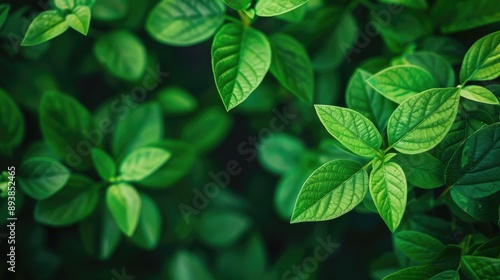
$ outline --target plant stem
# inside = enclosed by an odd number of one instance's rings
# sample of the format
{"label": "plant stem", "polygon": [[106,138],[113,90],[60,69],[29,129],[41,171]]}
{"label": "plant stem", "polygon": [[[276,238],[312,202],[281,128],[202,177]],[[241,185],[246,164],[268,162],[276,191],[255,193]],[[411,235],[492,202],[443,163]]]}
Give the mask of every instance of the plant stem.
{"label": "plant stem", "polygon": [[244,12],[240,11],[238,11],[238,13],[240,16],[242,24],[246,27],[249,27],[251,23],[250,19]]}

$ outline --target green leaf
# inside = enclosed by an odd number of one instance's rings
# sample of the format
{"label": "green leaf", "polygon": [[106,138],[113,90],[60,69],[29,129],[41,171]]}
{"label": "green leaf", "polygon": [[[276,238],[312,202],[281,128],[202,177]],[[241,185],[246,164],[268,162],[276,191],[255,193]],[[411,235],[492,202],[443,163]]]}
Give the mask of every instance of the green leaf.
{"label": "green leaf", "polygon": [[382,280],[417,280],[428,279],[435,275],[436,274],[442,271],[441,269],[431,266],[412,266],[399,271],[383,278]]}
{"label": "green leaf", "polygon": [[103,150],[102,150],[98,148],[93,148],[91,154],[94,165],[96,170],[102,179],[108,182],[116,175],[116,165],[113,158]]}
{"label": "green leaf", "polygon": [[41,200],[46,199],[53,195],[63,188],[68,180],[70,173],[68,169],[58,162],[50,158],[34,157],[36,158],[31,158],[23,162],[20,167],[18,180],[21,187],[24,192],[31,197],[37,200]]}
{"label": "green leaf", "polygon": [[196,147],[200,151],[207,151],[214,148],[216,146],[222,141],[229,131],[229,130],[232,125],[232,119],[222,110],[216,107],[210,107],[199,113],[196,117],[191,120],[182,128],[181,135],[182,139]]}
{"label": "green leaf", "polygon": [[[441,23],[437,23],[443,33],[453,33],[473,29],[497,22],[499,21],[498,2],[495,0],[459,0],[452,2],[444,0],[436,2],[445,6],[445,8],[437,10],[435,6],[435,17],[445,21]],[[442,15],[448,15],[445,17]]]}
{"label": "green leaf", "polygon": [[93,5],[92,10],[92,18],[105,21],[111,21],[118,20],[126,16],[128,11],[130,13],[129,4],[129,0],[99,0]]}
{"label": "green leaf", "polygon": [[252,2],[251,0],[223,0],[225,4],[235,10],[244,10],[248,9]]}
{"label": "green leaf", "polygon": [[496,258],[491,258],[475,256],[462,256],[462,271],[469,277],[473,280],[497,279],[500,274],[500,259]]}
{"label": "green leaf", "polygon": [[168,270],[169,272],[168,279],[177,280],[213,280],[215,279],[210,272],[201,258],[194,254],[187,251],[181,250],[176,253],[172,258],[168,264]]}
{"label": "green leaf", "polygon": [[391,113],[396,109],[396,105],[394,103],[377,92],[370,86],[365,81],[372,76],[370,73],[358,68],[351,77],[348,83],[346,91],[346,102],[348,107],[362,114],[378,126],[379,131],[382,131],[386,126]]}
{"label": "green leaf", "polygon": [[162,224],[161,214],[159,209],[155,201],[145,194],[141,194],[141,199],[142,203],[141,212],[137,228],[131,238],[133,242],[142,248],[149,249],[154,249],[159,243]]}
{"label": "green leaf", "polygon": [[265,35],[256,29],[250,28],[245,28],[242,24],[228,23],[221,28],[215,36],[212,47],[212,67],[216,85],[225,107],[228,111],[235,107],[245,100],[260,84],[268,71],[271,63],[271,47]]}
{"label": "green leaf", "polygon": [[121,183],[116,185],[111,185],[106,192],[106,204],[118,227],[124,234],[130,237],[136,229],[139,221],[142,205],[142,201],[140,195],[134,187],[125,183]]}
{"label": "green leaf", "polygon": [[445,36],[430,36],[423,39],[419,45],[420,49],[438,54],[444,58],[450,63],[454,65],[461,62],[465,54],[466,50],[462,44],[456,40],[452,38]]}
{"label": "green leaf", "polygon": [[483,37],[474,43],[465,55],[460,72],[460,80],[462,85],[469,81],[477,81],[492,80],[500,76],[500,30]]}
{"label": "green leaf", "polygon": [[469,135],[469,133],[466,128],[467,124],[465,118],[459,114],[458,114],[456,119],[446,137],[436,146],[434,154],[444,163],[448,163],[451,158],[456,150],[460,145]]}
{"label": "green leaf", "polygon": [[461,88],[460,92],[461,96],[470,100],[487,104],[500,105],[500,103],[497,97],[489,90],[488,89],[481,86],[471,85],[473,86],[467,86],[463,88]]}
{"label": "green leaf", "polygon": [[491,195],[500,190],[500,178],[498,175],[500,172],[500,166],[497,161],[500,156],[500,123],[496,123],[479,130],[470,136],[457,150],[451,159],[446,169],[446,181],[447,185],[459,190],[464,194],[472,198],[479,198]]}
{"label": "green leaf", "polygon": [[10,4],[0,4],[0,28],[2,28],[2,27],[6,20],[7,20],[10,9]]}
{"label": "green leaf", "polygon": [[257,15],[263,17],[270,17],[280,15],[295,9],[303,5],[310,0],[259,0],[255,7]]}
{"label": "green leaf", "polygon": [[[451,202],[455,204],[450,206],[450,202],[448,202],[448,205],[455,214],[462,219],[464,219],[462,214],[469,216],[465,221],[471,221],[470,216],[476,220],[486,222],[492,222],[496,220],[496,213],[498,210],[497,208],[499,201],[498,197],[493,196],[481,197],[470,197],[466,192],[467,190],[463,188],[452,188],[450,192]],[[458,206],[459,213],[456,212]],[[471,191],[467,192],[471,194]]]}
{"label": "green leaf", "polygon": [[0,125],[2,132],[0,135],[0,147],[4,147],[8,149],[18,146],[21,142],[24,136],[25,130],[25,124],[24,119],[19,109],[16,104],[6,92],[0,87]]}
{"label": "green leaf", "polygon": [[[46,92],[43,96],[40,105],[40,124],[43,137],[46,142],[68,166],[82,170],[90,166],[90,151],[93,146],[100,146],[103,140],[102,135],[96,129],[92,129],[94,125],[92,117],[85,107],[84,107],[74,98],[64,94],[60,94],[56,92]],[[94,134],[102,136],[89,136]]]}
{"label": "green leaf", "polygon": [[308,6],[309,5],[305,4],[295,9],[285,13],[277,16],[276,18],[293,23],[298,23],[302,21],[306,15],[308,10]]}
{"label": "green leaf", "polygon": [[285,133],[276,133],[267,141],[261,144],[258,150],[258,159],[262,166],[267,170],[276,174],[283,174],[300,164],[300,156],[305,149],[304,145],[300,140]]}
{"label": "green leaf", "polygon": [[91,16],[91,12],[89,7],[87,6],[76,6],[72,11],[72,13],[67,15],[66,17],[66,21],[69,25],[70,27],[84,35],[87,35],[89,28]]}
{"label": "green leaf", "polygon": [[455,74],[453,69],[450,63],[445,59],[439,55],[432,52],[421,51],[415,53],[406,55],[403,59],[409,63],[420,67],[427,71],[435,79],[437,87],[451,87],[455,86]]}
{"label": "green leaf", "polygon": [[138,148],[160,141],[162,138],[164,125],[160,107],[154,103],[142,105],[131,111],[127,111],[120,116],[118,123],[112,137],[112,152],[116,159],[122,159],[125,155]]}
{"label": "green leaf", "polygon": [[72,175],[63,189],[50,198],[40,201],[36,203],[34,215],[36,221],[47,225],[58,226],[65,226],[73,224],[82,220],[93,212],[97,204],[99,197],[99,190],[93,187],[94,182],[90,178],[79,175]]}
{"label": "green leaf", "polygon": [[444,185],[444,179],[445,165],[439,160],[433,156],[427,153],[413,155],[399,154],[393,160],[401,166],[406,176],[406,179],[412,184],[418,187],[426,189],[432,189]]}
{"label": "green leaf", "polygon": [[448,270],[439,273],[433,276],[430,280],[459,280],[460,278],[459,274],[457,271],[453,270]]}
{"label": "green leaf", "polygon": [[447,88],[443,89],[431,89],[423,92],[406,100],[394,111],[389,120],[388,125],[388,144],[400,152],[410,154],[416,154],[425,152],[436,146],[446,135],[450,129],[457,114],[459,98],[460,96],[459,91],[455,88]]}
{"label": "green leaf", "polygon": [[100,207],[98,212],[94,215],[86,219],[80,224],[79,229],[81,238],[86,251],[90,254],[97,256],[101,260],[105,260],[109,258],[118,246],[121,235],[120,231],[107,207]]}
{"label": "green leaf", "polygon": [[402,65],[398,66],[393,66],[385,69],[377,73],[365,81],[378,92],[387,98],[397,103],[401,103],[407,99],[423,91],[434,87],[435,83],[433,78],[429,72],[418,66],[406,65]]}
{"label": "green leaf", "polygon": [[494,258],[498,258],[500,255],[500,236],[497,236],[484,243],[479,246],[474,250],[473,255],[477,256],[481,256]]}
{"label": "green leaf", "polygon": [[158,94],[157,99],[164,113],[175,115],[179,115],[188,113],[192,112],[197,108],[198,104],[196,99],[185,90],[181,88],[177,87],[169,87],[161,90]]}
{"label": "green leaf", "polygon": [[169,159],[171,155],[169,152],[159,148],[146,147],[142,147],[132,151],[132,152],[125,157],[120,166],[120,178],[125,181],[140,181],[147,177],[153,173],[158,169]]}
{"label": "green leaf", "polygon": [[314,74],[310,59],[304,46],[294,38],[288,35],[280,33],[278,33],[271,36],[270,39],[272,50],[272,62],[270,68],[271,72],[281,84],[282,86],[301,99],[307,102],[311,103],[313,99],[314,89]]}
{"label": "green leaf", "polygon": [[61,10],[72,10],[75,5],[75,0],[54,0],[54,2],[57,8]]}
{"label": "green leaf", "polygon": [[38,14],[30,25],[20,46],[30,46],[37,45],[44,42],[49,40],[61,34],[67,30],[69,26],[62,12],[57,10],[48,10],[50,11],[45,11]]}
{"label": "green leaf", "polygon": [[315,70],[320,71],[332,70],[338,67],[343,62],[351,63],[353,59],[352,54],[356,53],[356,49],[351,50],[357,41],[359,28],[357,26],[356,20],[351,13],[344,10],[336,6],[335,6],[330,9],[323,10],[323,17],[318,19],[317,25],[322,25],[324,21],[328,22],[332,22],[331,32],[328,38],[323,44],[323,45],[313,57],[313,66]]}
{"label": "green leaf", "polygon": [[418,262],[423,263],[430,263],[445,249],[445,245],[437,239],[429,235],[416,231],[407,230],[398,232],[394,235],[395,245],[401,252],[411,259]]}
{"label": "green leaf", "polygon": [[379,0],[379,2],[388,4],[392,4],[399,5],[415,9],[427,9],[428,7],[426,0]]}
{"label": "green leaf", "polygon": [[278,183],[274,196],[274,203],[276,210],[282,219],[289,221],[292,215],[294,209],[296,198],[297,198],[302,187],[310,175],[314,170],[310,168],[305,168],[301,166],[297,166],[283,174],[283,175]]}
{"label": "green leaf", "polygon": [[236,212],[232,212],[225,210],[208,210],[202,214],[198,231],[201,239],[210,245],[217,247],[224,247],[229,246],[235,242],[250,228],[251,222],[245,215]]}
{"label": "green leaf", "polygon": [[98,39],[94,45],[94,54],[96,58],[110,73],[118,78],[129,81],[137,81],[142,77],[145,71],[147,57],[146,50],[140,39],[128,31],[122,30],[118,30],[100,37]]}
{"label": "green leaf", "polygon": [[165,0],[158,3],[151,11],[146,21],[146,29],[153,38],[165,44],[177,46],[187,46],[196,44],[206,40],[212,36],[217,31],[224,21],[225,6],[222,1],[210,0]]}
{"label": "green leaf", "polygon": [[245,244],[234,249],[223,251],[219,256],[216,261],[217,270],[221,276],[221,279],[237,279],[246,280],[263,279],[263,275],[266,268],[266,263],[267,259],[264,242],[258,235],[253,235]]}
{"label": "green leaf", "polygon": [[142,186],[153,188],[167,187],[175,183],[190,171],[196,159],[196,152],[193,147],[184,142],[175,140],[163,140],[162,142],[158,142],[154,144],[148,145],[148,147],[154,147],[169,151],[171,155],[170,159],[152,174],[138,182]]}
{"label": "green leaf", "polygon": [[365,157],[376,157],[379,153],[379,149],[382,144],[382,137],[373,123],[368,119],[359,113],[353,110],[335,106],[321,105],[315,105],[316,112],[322,123],[329,133],[350,150],[356,154]]}
{"label": "green leaf", "polygon": [[392,233],[396,230],[402,219],[405,211],[407,200],[407,187],[405,175],[401,167],[396,162],[388,162],[375,158],[373,165],[373,169],[370,174],[369,186],[371,195],[379,213],[382,218]]}
{"label": "green leaf", "polygon": [[368,175],[359,163],[347,160],[335,160],[326,163],[313,172],[304,184],[299,194],[292,214],[291,223],[310,221],[320,221],[334,219],[350,211],[360,203],[361,203],[368,190]]}

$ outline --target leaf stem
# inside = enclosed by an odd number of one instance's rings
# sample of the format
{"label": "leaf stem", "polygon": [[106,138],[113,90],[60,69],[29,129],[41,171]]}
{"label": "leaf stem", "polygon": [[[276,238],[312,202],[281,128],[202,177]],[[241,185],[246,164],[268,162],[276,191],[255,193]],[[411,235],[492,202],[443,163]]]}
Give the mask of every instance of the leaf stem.
{"label": "leaf stem", "polygon": [[241,19],[242,24],[246,27],[249,27],[251,23],[250,18],[242,11],[238,11],[238,13]]}

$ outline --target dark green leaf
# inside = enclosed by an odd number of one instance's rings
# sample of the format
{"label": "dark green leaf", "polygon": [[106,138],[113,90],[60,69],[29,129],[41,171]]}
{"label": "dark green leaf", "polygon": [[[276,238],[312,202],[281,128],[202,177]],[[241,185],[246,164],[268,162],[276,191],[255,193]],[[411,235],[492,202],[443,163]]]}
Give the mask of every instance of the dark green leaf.
{"label": "dark green leaf", "polygon": [[491,258],[474,256],[462,256],[462,269],[465,274],[473,280],[497,279],[500,274],[500,259]]}
{"label": "dark green leaf", "polygon": [[96,148],[95,147],[92,151],[92,157],[95,168],[98,173],[102,179],[109,182],[116,174],[116,165],[112,157],[104,151],[100,149]]}
{"label": "dark green leaf", "polygon": [[225,210],[208,210],[202,214],[198,231],[201,239],[210,245],[218,247],[223,247],[231,245],[241,237],[249,228],[251,224],[250,220],[242,214]]}
{"label": "dark green leaf", "polygon": [[206,151],[212,149],[219,144],[229,131],[229,130],[232,125],[232,121],[225,112],[216,107],[211,107],[202,111],[194,118],[183,127],[181,134],[181,138],[187,142],[192,144],[200,151]]}
{"label": "dark green leaf", "polygon": [[36,158],[31,158],[23,162],[20,167],[18,180],[21,187],[24,192],[34,199],[41,200],[49,198],[63,188],[66,184],[70,175],[70,171],[57,161],[49,158],[35,157]]}
{"label": "dark green leaf", "polygon": [[421,188],[428,189],[436,188],[444,185],[444,179],[445,165],[435,157],[427,153],[413,155],[399,154],[393,159],[402,167],[408,181],[409,182],[414,185]]}
{"label": "dark green leaf", "polygon": [[277,33],[270,37],[270,39],[272,50],[272,61],[270,71],[285,88],[298,97],[307,102],[312,103],[314,91],[314,74],[310,59],[304,46],[294,38],[288,35],[280,33]]}
{"label": "dark green leaf", "polygon": [[153,249],[157,246],[159,242],[162,225],[161,215],[160,210],[154,200],[153,200],[148,196],[144,194],[141,194],[141,200],[142,204],[140,216],[137,228],[131,238],[132,241],[139,246],[146,249]]}
{"label": "dark green leaf", "polygon": [[25,129],[25,125],[23,117],[20,110],[8,94],[4,90],[0,88],[0,125],[2,132],[0,135],[0,147],[9,149],[18,146],[21,142],[24,136]]}
{"label": "dark green leaf", "polygon": [[97,204],[99,196],[98,190],[93,186],[94,182],[89,178],[79,175],[72,175],[63,189],[47,199],[37,202],[34,215],[36,220],[41,223],[54,226],[67,226],[82,220],[93,212]]}
{"label": "dark green leaf", "polygon": [[395,242],[395,246],[404,254],[411,259],[418,262],[423,263],[429,263],[435,259],[445,248],[444,244],[435,238],[429,235],[416,231],[407,230],[398,232],[394,236]]}

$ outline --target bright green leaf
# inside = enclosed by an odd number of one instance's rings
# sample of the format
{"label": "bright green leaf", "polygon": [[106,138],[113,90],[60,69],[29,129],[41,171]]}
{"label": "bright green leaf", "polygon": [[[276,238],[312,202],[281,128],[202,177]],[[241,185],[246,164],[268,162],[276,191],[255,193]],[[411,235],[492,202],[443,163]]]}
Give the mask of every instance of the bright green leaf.
{"label": "bright green leaf", "polygon": [[142,147],[132,151],[132,152],[125,157],[120,166],[120,178],[125,181],[140,181],[147,177],[153,173],[158,169],[169,159],[171,155],[169,152],[159,148],[146,147]]}
{"label": "bright green leaf", "polygon": [[407,187],[405,175],[401,167],[396,162],[383,162],[376,158],[373,164],[373,169],[370,174],[370,178],[369,182],[370,192],[379,213],[387,225],[389,229],[393,232],[397,229],[403,217],[405,211],[407,200]]}
{"label": "bright green leaf", "polygon": [[461,89],[460,92],[461,96],[470,100],[487,104],[500,105],[500,103],[498,99],[491,91],[486,88],[480,86],[472,85],[471,86],[467,86]]}
{"label": "bright green leaf", "polygon": [[93,212],[97,204],[99,196],[98,190],[93,187],[94,182],[89,178],[79,175],[72,175],[63,189],[50,198],[37,202],[34,214],[35,220],[41,223],[54,226],[65,226],[70,225],[82,220]]}
{"label": "bright green leaf", "polygon": [[416,231],[406,230],[398,232],[394,235],[395,244],[396,248],[400,250],[404,254],[411,259],[418,262],[423,263],[430,263],[445,249],[445,245],[437,239],[429,235]]}
{"label": "bright green leaf", "polygon": [[393,147],[400,152],[410,154],[416,154],[428,151],[437,145],[446,136],[452,125],[457,114],[459,98],[459,91],[455,88],[446,88],[444,89],[431,89],[409,98],[402,103],[393,113],[390,118],[388,124],[388,137],[389,145]]}
{"label": "bright green leaf", "polygon": [[497,279],[500,274],[500,259],[496,258],[491,258],[476,256],[462,256],[462,271],[469,277],[474,280]]}
{"label": "bright green leaf", "polygon": [[4,90],[0,88],[0,125],[2,132],[0,135],[0,147],[11,148],[18,146],[21,142],[24,136],[25,130],[25,124],[24,119],[21,112],[16,104],[11,98]]}
{"label": "bright green leaf", "polygon": [[348,83],[346,91],[346,102],[348,107],[362,114],[378,126],[379,131],[381,131],[386,127],[389,117],[396,108],[394,103],[377,92],[370,86],[365,81],[372,76],[370,73],[358,68],[351,77]]}
{"label": "bright green leaf", "polygon": [[102,150],[98,148],[93,148],[91,154],[94,165],[96,170],[102,179],[109,182],[116,174],[116,165],[112,157],[103,150]]}
{"label": "bright green leaf", "polygon": [[141,212],[137,228],[131,238],[133,242],[143,248],[148,249],[156,248],[159,242],[162,224],[161,214],[159,209],[155,201],[145,194],[141,194],[141,199],[142,203]]}
{"label": "bright green leaf", "polygon": [[23,46],[31,46],[39,44],[49,40],[61,34],[67,30],[69,26],[64,17],[62,12],[57,10],[48,10],[40,13],[33,21],[30,25],[23,40],[21,44]]}
{"label": "bright green leaf", "polygon": [[75,5],[75,0],[54,0],[54,2],[57,8],[61,10],[72,10]]}
{"label": "bright green leaf", "polygon": [[465,55],[460,72],[460,80],[462,85],[469,81],[477,81],[492,80],[499,76],[500,76],[500,30],[483,37],[474,43]]}
{"label": "bright green leaf", "polygon": [[18,181],[23,191],[31,197],[37,200],[42,200],[48,198],[56,193],[64,187],[70,175],[70,171],[60,163],[52,159],[48,158],[35,157],[27,160],[22,163],[20,167]]}
{"label": "bright green leaf", "polygon": [[263,17],[270,17],[280,15],[295,9],[303,5],[310,0],[259,0],[255,7],[257,15]]}
{"label": "bright green leaf", "polygon": [[393,160],[401,166],[406,176],[406,179],[412,184],[420,188],[429,189],[436,188],[444,185],[444,179],[445,165],[439,160],[433,156],[427,153],[413,155],[399,154]]}
{"label": "bright green leaf", "polygon": [[378,155],[382,142],[382,137],[373,123],[368,119],[359,113],[353,110],[335,106],[321,105],[315,105],[316,112],[322,123],[329,133],[350,150],[356,154],[365,157],[374,157]]}
{"label": "bright green leaf", "polygon": [[439,273],[433,276],[430,280],[460,280],[460,277],[458,272],[454,270],[448,270]]}
{"label": "bright green leaf", "polygon": [[208,210],[202,214],[198,231],[201,239],[210,245],[218,247],[223,247],[231,245],[241,237],[243,233],[248,230],[251,224],[250,220],[244,215],[236,212],[232,212],[225,210]]}
{"label": "bright green leaf", "polygon": [[146,29],[151,36],[157,40],[163,43],[176,46],[185,46],[197,44],[208,39],[214,34],[224,21],[225,6],[222,1],[214,0],[162,0],[152,10],[149,15],[146,22]]}
{"label": "bright green leaf", "polygon": [[313,99],[314,89],[314,74],[310,59],[304,46],[294,38],[288,35],[280,33],[277,33],[270,37],[270,39],[272,50],[272,61],[270,69],[271,72],[282,85],[293,94],[305,101],[310,103]]}
{"label": "bright green leaf", "polygon": [[228,111],[235,107],[245,100],[260,84],[268,71],[271,63],[271,47],[265,35],[256,29],[246,28],[243,25],[234,23],[228,23],[221,28],[215,36],[212,47],[212,67],[217,88],[221,97],[225,107]]}
{"label": "bright green leaf", "polygon": [[397,66],[393,66],[385,69],[377,73],[365,81],[378,92],[387,98],[397,103],[401,103],[408,98],[414,96],[419,93],[435,86],[434,78],[427,71],[420,67],[409,65],[401,65]]}
{"label": "bright green leaf", "polygon": [[130,237],[136,229],[138,224],[142,206],[142,201],[140,195],[134,187],[124,183],[109,186],[106,192],[106,204],[118,227],[124,234]]}
{"label": "bright green leaf", "polygon": [[122,30],[118,30],[98,38],[98,39],[94,45],[94,53],[96,58],[110,73],[119,78],[129,81],[136,81],[142,77],[146,67],[146,50],[140,39],[128,31]]}
{"label": "bright green leaf", "polygon": [[70,27],[84,35],[87,35],[89,28],[91,16],[90,8],[87,6],[76,6],[72,11],[72,13],[67,15],[66,18],[66,22],[68,23]]}
{"label": "bright green leaf", "polygon": [[496,123],[479,130],[470,136],[457,150],[451,159],[446,169],[446,181],[448,186],[452,186],[471,198],[479,198],[491,195],[500,190],[500,178],[498,175],[500,172],[500,166],[497,159],[500,158],[500,123]]}
{"label": "bright green leaf", "polygon": [[304,184],[300,192],[295,205],[291,220],[292,223],[311,221],[320,221],[334,219],[350,211],[360,203],[361,203],[368,190],[368,175],[359,163],[347,160],[335,160],[326,163],[313,172]]}

